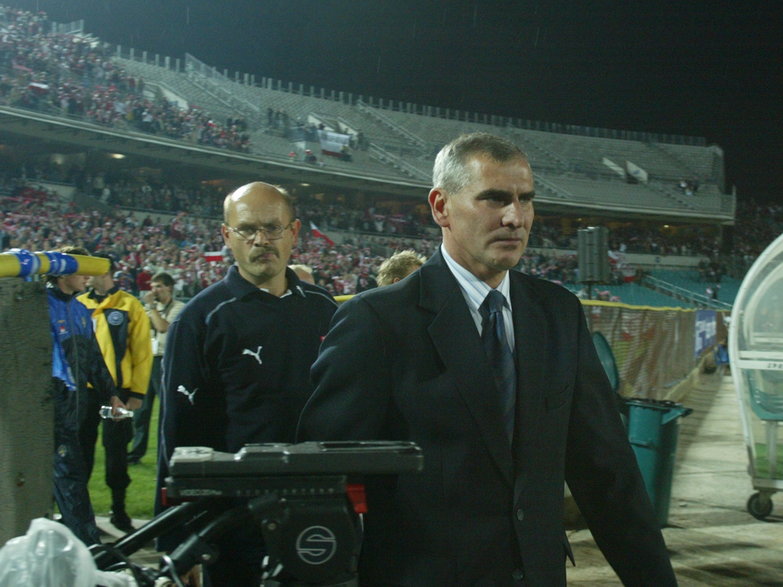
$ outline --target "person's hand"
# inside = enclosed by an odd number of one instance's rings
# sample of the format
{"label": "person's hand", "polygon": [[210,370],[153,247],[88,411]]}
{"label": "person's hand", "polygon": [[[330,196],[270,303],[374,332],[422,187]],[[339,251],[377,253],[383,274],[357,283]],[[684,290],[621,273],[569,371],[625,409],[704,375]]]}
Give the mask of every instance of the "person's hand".
{"label": "person's hand", "polygon": [[119,416],[118,409],[128,409],[128,406],[117,396],[115,395],[110,398],[110,404],[112,408],[113,420],[118,421],[122,419],[122,416]]}
{"label": "person's hand", "polygon": [[142,405],[142,400],[138,398],[134,397],[130,397],[126,403],[126,407],[131,410],[135,410],[139,409]]}
{"label": "person's hand", "polygon": [[180,578],[184,584],[193,587],[201,587],[201,565],[196,565],[189,570],[185,575],[180,576]]}
{"label": "person's hand", "polygon": [[151,307],[154,307],[154,304],[156,300],[156,297],[154,293],[150,290],[150,291],[146,292],[143,297],[144,301],[145,304]]}

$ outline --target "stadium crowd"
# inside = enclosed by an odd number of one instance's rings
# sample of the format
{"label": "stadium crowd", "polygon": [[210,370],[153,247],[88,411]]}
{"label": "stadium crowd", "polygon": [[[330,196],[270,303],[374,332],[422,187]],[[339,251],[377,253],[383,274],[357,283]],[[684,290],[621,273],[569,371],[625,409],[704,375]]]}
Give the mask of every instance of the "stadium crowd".
{"label": "stadium crowd", "polygon": [[[107,252],[119,259],[120,269],[115,279],[135,294],[148,288],[149,278],[157,271],[168,271],[176,278],[176,296],[188,298],[223,276],[231,260],[219,234],[222,194],[218,188],[204,187],[190,188],[161,184],[106,181],[102,174],[82,174],[80,182],[85,192],[117,209],[109,212],[83,211],[21,177],[3,178],[0,235],[3,250],[14,247],[35,250],[49,250],[66,243],[85,247],[94,252]],[[427,236],[427,219],[414,214],[393,214],[381,208],[352,209],[345,204],[325,204],[311,198],[301,199],[298,212],[304,226],[299,246],[293,251],[292,262],[311,266],[316,282],[335,295],[356,293],[373,286],[380,263],[395,250],[411,249],[429,258],[440,241]],[[575,249],[575,237],[562,235],[555,224],[537,223],[531,237],[531,247],[522,260],[523,271],[570,286],[578,281],[576,255],[557,253],[555,249]],[[694,240],[677,243],[667,242],[665,235],[626,228],[612,233],[612,251],[703,255],[710,259],[700,266],[703,280],[717,283],[724,269],[717,252],[717,242],[685,230]],[[745,202],[739,207],[734,250],[748,265],[775,236],[783,231],[783,205]],[[340,244],[310,234],[311,222],[327,235],[331,229],[346,235]],[[623,277],[617,266],[613,279],[619,284]]]}
{"label": "stadium crowd", "polygon": [[46,32],[50,25],[44,12],[34,13],[0,6],[0,103],[60,115],[78,118],[119,129],[128,129],[230,150],[248,152],[251,144],[243,119],[227,121],[226,125],[220,124],[208,113],[193,105],[183,108],[161,96],[147,97],[144,80],[129,75],[113,62],[106,46],[89,36]]}
{"label": "stadium crowd", "polygon": [[[67,243],[85,247],[92,252],[106,252],[118,259],[120,268],[115,278],[124,288],[136,294],[147,289],[150,277],[157,271],[167,271],[176,278],[175,291],[178,297],[190,297],[223,276],[230,261],[230,251],[224,248],[219,231],[219,217],[199,217],[180,211],[165,222],[156,222],[148,212],[137,210],[123,210],[115,212],[79,211],[70,203],[65,203],[55,194],[32,186],[30,181],[11,179],[4,182],[0,220],[0,237],[3,249],[50,250]],[[307,230],[311,217],[326,221],[324,227],[338,226],[340,215],[328,216],[335,211],[326,205],[319,209],[311,202],[300,215],[305,226],[299,246],[294,250],[291,261],[311,266],[316,282],[335,295],[357,293],[373,286],[381,262],[394,250],[412,249],[429,258],[439,243],[439,239],[381,231],[354,232],[341,243],[331,243],[324,239],[315,237]],[[540,253],[528,253],[523,260],[526,270],[546,278],[566,283],[574,281],[576,264],[573,256],[547,256]],[[334,225],[327,221],[334,217]]]}
{"label": "stadium crowd", "polygon": [[[155,222],[149,214],[125,210],[117,212],[79,211],[70,203],[65,203],[56,195],[19,180],[5,183],[0,216],[0,240],[3,249],[51,250],[65,244],[76,244],[94,252],[109,253],[118,260],[119,268],[115,278],[123,288],[136,294],[149,288],[149,280],[156,271],[167,271],[176,278],[175,292],[178,297],[188,298],[223,276],[230,262],[230,252],[224,248],[220,235],[218,218],[201,218],[181,212],[173,216],[166,223]],[[430,254],[435,246],[434,240],[408,239],[387,235],[362,235],[341,244],[330,244],[322,239],[311,238],[305,229],[301,242],[292,257],[292,262],[303,263],[312,267],[317,282],[335,295],[353,293],[369,288],[374,282],[374,276],[385,255],[371,252],[416,246],[423,253]]]}

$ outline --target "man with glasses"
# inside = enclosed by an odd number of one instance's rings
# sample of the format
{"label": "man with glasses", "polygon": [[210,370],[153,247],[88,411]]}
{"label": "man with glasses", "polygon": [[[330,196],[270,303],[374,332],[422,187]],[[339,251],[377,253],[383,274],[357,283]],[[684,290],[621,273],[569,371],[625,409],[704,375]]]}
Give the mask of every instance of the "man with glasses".
{"label": "man with glasses", "polygon": [[[236,260],[224,279],[202,291],[188,303],[170,327],[163,362],[161,441],[158,484],[167,476],[167,463],[176,446],[207,446],[221,451],[236,452],[248,443],[293,442],[298,416],[312,389],[308,374],[337,305],[325,290],[300,280],[287,264],[301,227],[289,195],[280,188],[259,181],[240,187],[226,197],[221,235]],[[259,530],[251,524],[232,532],[218,547],[226,554],[207,570],[213,585],[259,585],[262,547]],[[169,551],[177,545],[173,538],[158,543],[158,547]]]}

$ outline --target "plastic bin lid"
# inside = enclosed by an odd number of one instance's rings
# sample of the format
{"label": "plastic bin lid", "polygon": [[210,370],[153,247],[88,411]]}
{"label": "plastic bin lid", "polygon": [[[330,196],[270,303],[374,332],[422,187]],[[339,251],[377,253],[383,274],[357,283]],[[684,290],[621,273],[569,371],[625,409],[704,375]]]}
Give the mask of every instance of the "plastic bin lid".
{"label": "plastic bin lid", "polygon": [[644,398],[632,397],[625,399],[627,403],[656,409],[667,410],[673,408],[678,408],[683,405],[670,400],[658,400],[650,398]]}

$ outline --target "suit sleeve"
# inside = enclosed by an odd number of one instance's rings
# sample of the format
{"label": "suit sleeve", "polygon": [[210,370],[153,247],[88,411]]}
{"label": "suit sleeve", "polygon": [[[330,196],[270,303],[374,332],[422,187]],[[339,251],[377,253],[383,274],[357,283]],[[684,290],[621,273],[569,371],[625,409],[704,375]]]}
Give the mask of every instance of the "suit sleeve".
{"label": "suit sleeve", "polygon": [[129,387],[131,396],[142,399],[148,390],[153,360],[149,320],[141,304],[137,302],[132,305],[132,315],[130,320],[129,343],[129,348],[132,365],[132,375]]}
{"label": "suit sleeve", "polygon": [[298,441],[313,440],[382,440],[387,433],[386,420],[393,380],[388,340],[383,331],[382,322],[376,312],[361,298],[355,298],[339,307],[332,320],[331,327],[321,346],[319,355],[311,370],[315,390],[302,413],[297,434]]}
{"label": "suit sleeve", "polygon": [[600,363],[587,327],[581,306],[578,310],[578,356],[577,379],[573,403],[566,464],[566,481],[599,547],[625,585],[677,585],[661,532],[618,412],[615,397]]}

